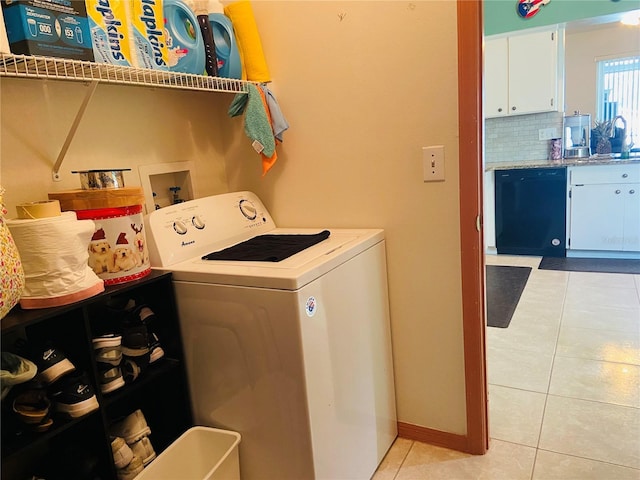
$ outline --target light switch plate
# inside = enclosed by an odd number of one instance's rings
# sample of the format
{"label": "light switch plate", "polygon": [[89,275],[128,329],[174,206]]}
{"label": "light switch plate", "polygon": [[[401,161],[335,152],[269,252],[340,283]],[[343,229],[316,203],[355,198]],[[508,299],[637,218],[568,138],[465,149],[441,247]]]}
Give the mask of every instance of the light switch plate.
{"label": "light switch plate", "polygon": [[437,181],[445,181],[444,159],[445,159],[443,144],[434,146],[423,147],[423,178],[424,182]]}

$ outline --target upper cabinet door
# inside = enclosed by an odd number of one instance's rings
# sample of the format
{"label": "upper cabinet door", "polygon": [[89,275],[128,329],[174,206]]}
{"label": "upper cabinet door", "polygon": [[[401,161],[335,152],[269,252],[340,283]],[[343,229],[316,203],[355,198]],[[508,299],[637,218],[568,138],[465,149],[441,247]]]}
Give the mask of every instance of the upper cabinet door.
{"label": "upper cabinet door", "polygon": [[540,112],[558,110],[557,103],[558,80],[557,67],[557,31],[536,33],[509,37],[509,108],[511,114]]}
{"label": "upper cabinet door", "polygon": [[508,39],[505,37],[486,40],[484,54],[485,52],[484,75],[485,80],[484,97],[484,109],[486,117],[496,117],[508,115],[509,97]]}
{"label": "upper cabinet door", "polygon": [[485,80],[484,113],[486,118],[554,111],[562,111],[563,73],[563,66],[559,65],[559,60],[563,46],[559,40],[558,29],[486,39],[484,55]]}

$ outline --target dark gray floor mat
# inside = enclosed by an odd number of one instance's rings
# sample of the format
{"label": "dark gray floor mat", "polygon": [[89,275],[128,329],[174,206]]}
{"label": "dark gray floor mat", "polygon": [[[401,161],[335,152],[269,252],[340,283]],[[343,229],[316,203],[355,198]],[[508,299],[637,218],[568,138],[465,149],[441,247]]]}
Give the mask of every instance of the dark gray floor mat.
{"label": "dark gray floor mat", "polygon": [[549,270],[576,271],[583,272],[613,273],[640,274],[640,259],[613,259],[591,258],[573,258],[543,257],[539,265],[538,269]]}
{"label": "dark gray floor mat", "polygon": [[491,327],[507,328],[508,327],[532,269],[531,267],[520,267],[508,266],[486,265],[486,283],[487,325]]}

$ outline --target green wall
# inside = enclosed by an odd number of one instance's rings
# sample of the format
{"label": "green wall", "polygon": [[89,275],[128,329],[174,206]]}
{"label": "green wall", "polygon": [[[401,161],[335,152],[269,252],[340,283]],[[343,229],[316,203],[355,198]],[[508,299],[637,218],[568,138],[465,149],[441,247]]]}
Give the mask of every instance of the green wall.
{"label": "green wall", "polygon": [[517,12],[517,0],[484,0],[484,23],[485,35],[490,35],[555,24],[576,20],[640,9],[640,0],[552,0],[546,5],[542,6],[536,15],[528,19],[521,18]]}

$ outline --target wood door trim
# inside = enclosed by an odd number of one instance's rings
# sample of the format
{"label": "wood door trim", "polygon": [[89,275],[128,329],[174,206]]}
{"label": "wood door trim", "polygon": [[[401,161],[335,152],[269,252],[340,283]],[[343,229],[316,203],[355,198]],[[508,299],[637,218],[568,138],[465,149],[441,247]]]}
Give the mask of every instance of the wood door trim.
{"label": "wood door trim", "polygon": [[477,229],[477,220],[482,218],[482,164],[482,140],[483,118],[482,111],[483,73],[482,52],[483,27],[482,0],[457,0],[458,58],[459,147],[460,212],[462,299],[467,428],[467,443],[465,451],[475,454],[485,454],[489,443],[487,401],[485,326],[485,297],[484,246],[482,228]]}

